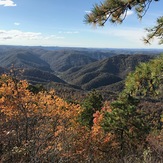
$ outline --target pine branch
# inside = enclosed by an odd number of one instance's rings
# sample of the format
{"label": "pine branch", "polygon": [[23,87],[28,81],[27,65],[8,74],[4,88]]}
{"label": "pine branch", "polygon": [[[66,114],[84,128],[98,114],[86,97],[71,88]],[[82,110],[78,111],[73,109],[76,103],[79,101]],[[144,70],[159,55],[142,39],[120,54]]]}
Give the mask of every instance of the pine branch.
{"label": "pine branch", "polygon": [[149,33],[146,38],[143,38],[144,43],[147,44],[151,44],[152,39],[155,37],[156,37],[160,40],[159,43],[159,44],[163,44],[163,16],[157,19],[157,25],[152,28],[148,28],[145,30]]}
{"label": "pine branch", "polygon": [[[153,0],[147,0],[143,1],[137,0],[124,1],[109,0],[105,0],[104,2],[98,5],[96,4],[92,10],[91,13],[85,15],[85,22],[89,24],[92,24],[102,26],[110,19],[111,22],[114,23],[120,23],[124,21],[127,15],[128,8],[130,10],[133,8],[135,8],[139,17],[141,18],[145,15],[149,8],[152,1]],[[121,18],[122,17],[124,18]]]}

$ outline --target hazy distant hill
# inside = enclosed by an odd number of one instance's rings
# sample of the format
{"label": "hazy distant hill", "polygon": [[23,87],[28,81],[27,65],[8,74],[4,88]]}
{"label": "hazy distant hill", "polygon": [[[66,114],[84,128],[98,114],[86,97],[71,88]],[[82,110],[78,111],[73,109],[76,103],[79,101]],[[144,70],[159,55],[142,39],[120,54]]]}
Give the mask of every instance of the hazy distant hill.
{"label": "hazy distant hill", "polygon": [[41,60],[42,59],[48,63],[53,71],[62,72],[67,70],[73,67],[82,66],[87,64],[90,63],[97,61],[96,59],[92,58],[89,56],[85,55],[86,51],[83,55],[83,53],[79,51],[68,51],[63,50],[59,51],[51,51],[46,53],[41,56]]}
{"label": "hazy distant hill", "polygon": [[62,78],[68,82],[72,84],[80,86],[84,89],[88,89],[97,88],[103,86],[104,86],[118,82],[124,79],[129,72],[133,71],[136,66],[141,62],[145,62],[152,58],[148,55],[118,55],[106,59],[94,62],[82,67],[74,69],[74,68],[67,71],[62,74]]}
{"label": "hazy distant hill", "polygon": [[21,72],[20,76],[22,79],[26,79],[31,83],[40,83],[45,84],[49,82],[54,82],[66,84],[65,83],[64,81],[53,74],[49,72],[45,71],[43,71],[36,69],[26,69],[22,72]]}
{"label": "hazy distant hill", "polygon": [[0,65],[3,67],[7,68],[11,68],[12,66],[22,68],[35,68],[45,71],[51,71],[49,64],[44,61],[37,56],[33,54],[29,51],[28,50],[24,50],[12,49],[14,50],[7,51],[2,54],[0,54]]}
{"label": "hazy distant hill", "polygon": [[[77,48],[55,47],[44,47],[38,46],[34,47],[22,46],[0,46],[0,72],[1,74],[10,69],[12,65],[16,68],[24,70],[23,73],[18,73],[20,78],[26,79],[33,83],[43,83],[54,82],[61,83],[60,87],[67,82],[74,86],[80,87],[86,90],[90,90],[94,88],[104,89],[116,91],[122,88],[122,82],[128,73],[134,70],[135,66],[136,66],[141,62],[145,62],[152,58],[153,55],[160,54],[163,50],[154,50],[132,49],[106,49],[84,48]],[[68,86],[66,83],[66,89]],[[117,86],[113,85],[116,83]],[[147,54],[149,55],[142,55]]]}

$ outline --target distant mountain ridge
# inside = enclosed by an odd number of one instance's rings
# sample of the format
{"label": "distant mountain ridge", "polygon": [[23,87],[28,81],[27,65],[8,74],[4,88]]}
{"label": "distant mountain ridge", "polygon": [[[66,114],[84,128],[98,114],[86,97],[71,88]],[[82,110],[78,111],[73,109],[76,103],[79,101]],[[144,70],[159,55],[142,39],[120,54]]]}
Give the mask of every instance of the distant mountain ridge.
{"label": "distant mountain ridge", "polygon": [[78,51],[65,51],[60,50],[62,51],[51,51],[46,53],[41,56],[41,60],[42,59],[48,63],[53,71],[62,72],[67,70],[73,67],[76,67],[88,64],[89,63],[93,63],[91,62],[97,61],[97,60]]}
{"label": "distant mountain ridge", "polygon": [[6,72],[13,67],[24,71],[20,73],[17,71],[18,76],[22,79],[26,79],[32,83],[43,83],[54,82],[64,84],[68,83],[75,86],[80,87],[85,90],[90,90],[96,88],[104,87],[123,81],[128,73],[134,70],[137,65],[141,62],[145,62],[152,58],[155,55],[160,54],[163,50],[153,51],[155,50],[144,50],[116,49],[99,49],[77,48],[72,48],[50,47],[39,47],[17,46],[0,46],[0,74]]}
{"label": "distant mountain ridge", "polygon": [[13,50],[5,52],[2,54],[0,54],[0,65],[3,67],[7,68],[11,68],[12,66],[20,68],[37,68],[44,71],[51,71],[49,64],[44,61],[37,56],[38,55],[33,54],[29,51],[25,50],[19,50],[15,49],[17,50]]}

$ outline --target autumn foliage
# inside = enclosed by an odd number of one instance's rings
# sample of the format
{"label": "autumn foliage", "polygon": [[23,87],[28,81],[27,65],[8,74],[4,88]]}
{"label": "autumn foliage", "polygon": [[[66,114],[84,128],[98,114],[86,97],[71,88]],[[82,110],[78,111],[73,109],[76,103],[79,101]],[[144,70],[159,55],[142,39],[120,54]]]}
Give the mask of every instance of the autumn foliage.
{"label": "autumn foliage", "polygon": [[[162,123],[162,114],[163,116],[162,101],[152,103],[154,102],[141,101],[138,97],[133,95],[131,91],[131,86],[120,95],[116,101],[111,102],[107,101],[103,101],[102,97],[95,91],[88,94],[84,103],[80,105],[72,102],[67,102],[56,95],[54,90],[48,91],[42,89],[36,92],[31,90],[32,86],[25,80],[17,80],[17,79],[7,75],[2,75],[0,78],[0,125],[1,129],[0,138],[0,154],[2,163],[8,163],[12,162],[17,163],[32,163],[67,162],[76,163],[81,162],[85,163],[90,162],[96,163],[117,162],[135,162],[137,163],[142,161],[151,163],[158,162],[163,160],[162,155],[163,150],[162,147],[163,140]],[[128,78],[126,83],[130,82]]]}
{"label": "autumn foliage", "polygon": [[[20,162],[23,160],[26,162],[35,162],[35,160],[39,160],[45,162],[56,161],[58,153],[68,147],[65,142],[69,139],[73,140],[73,136],[75,136],[75,132],[74,128],[78,127],[78,124],[76,122],[76,118],[80,112],[81,109],[79,105],[69,104],[64,101],[55,95],[55,91],[46,92],[46,91],[35,94],[31,92],[27,89],[29,85],[26,81],[17,81],[17,80],[5,75],[1,76],[0,98],[1,120],[1,145],[2,149],[1,153],[3,162],[9,162],[13,161]],[[71,138],[68,136],[71,131]],[[64,154],[67,152],[63,152]]]}

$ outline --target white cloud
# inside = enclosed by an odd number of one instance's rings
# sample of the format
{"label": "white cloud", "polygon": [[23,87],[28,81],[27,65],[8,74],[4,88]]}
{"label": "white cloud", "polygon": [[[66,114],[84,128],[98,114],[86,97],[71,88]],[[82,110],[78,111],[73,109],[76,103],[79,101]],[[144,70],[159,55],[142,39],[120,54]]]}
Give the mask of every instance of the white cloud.
{"label": "white cloud", "polygon": [[4,37],[3,36],[3,40],[9,40],[13,38],[9,36],[8,36]]}
{"label": "white cloud", "polygon": [[41,34],[42,33],[27,32],[23,32],[19,30],[8,30],[10,31],[4,30],[0,30],[0,40],[2,40],[7,37],[10,37],[10,39],[28,39],[29,40],[34,39],[38,39],[42,37]]}
{"label": "white cloud", "polygon": [[62,34],[78,34],[80,32],[78,31],[60,31],[57,33]]}
{"label": "white cloud", "polygon": [[45,44],[51,43],[55,43],[55,41],[59,40],[64,39],[64,37],[55,35],[43,35],[42,33],[36,32],[25,32],[18,30],[0,30],[0,44],[12,44],[23,45],[21,44],[27,45],[31,44],[32,45],[38,45],[39,43],[42,44],[47,43]]}
{"label": "white cloud", "polygon": [[47,40],[52,39],[63,39],[65,38],[61,36],[51,35],[44,38],[45,39]]}
{"label": "white cloud", "polygon": [[92,12],[90,11],[85,11],[86,14],[90,14]]}
{"label": "white cloud", "polygon": [[123,19],[125,15],[126,19],[127,17],[133,15],[134,13],[135,12],[131,10],[127,10],[127,13],[121,15],[122,20]]}
{"label": "white cloud", "polygon": [[16,6],[16,4],[11,0],[0,0],[0,5],[7,7],[8,6]]}
{"label": "white cloud", "polygon": [[64,33],[68,34],[78,34],[80,32],[76,31],[68,31]]}
{"label": "white cloud", "polygon": [[21,24],[19,22],[15,22],[14,25],[19,26]]}
{"label": "white cloud", "polygon": [[[134,14],[134,11],[130,10],[127,10],[126,16],[129,16]],[[90,14],[92,12],[90,11],[85,11],[86,14]],[[109,17],[109,14],[108,15]],[[122,15],[122,17],[123,17],[123,16]]]}
{"label": "white cloud", "polygon": [[153,48],[157,47],[160,48],[158,44],[158,39],[156,39],[153,41],[151,46],[145,45],[142,40],[144,36],[146,36],[147,33],[143,30],[145,29],[137,28],[123,28],[119,27],[117,28],[113,28],[100,30],[94,29],[96,30],[92,30],[94,33],[94,35],[97,35],[99,39],[101,38],[106,41],[106,39],[109,43],[108,47],[116,47],[116,46],[120,48]]}
{"label": "white cloud", "polygon": [[126,16],[129,16],[134,14],[135,13],[131,10],[128,10]]}
{"label": "white cloud", "polygon": [[109,29],[105,28],[107,29],[101,29],[97,30],[99,29],[91,30],[96,33],[97,33],[110,37],[120,37],[127,38],[131,39],[129,38],[137,39],[139,38],[140,40],[140,38],[144,33],[143,29],[137,28],[126,28],[128,27],[124,28],[119,27],[115,28],[117,27],[113,28],[115,27]]}
{"label": "white cloud", "polygon": [[118,37],[122,37],[126,39],[129,39],[140,40],[140,39],[143,35],[144,34],[143,30],[138,28],[139,29],[135,28],[130,28],[132,29],[128,28],[129,29],[125,28],[127,29],[116,29],[118,30],[115,29],[114,31],[114,28],[110,34],[115,36]]}

